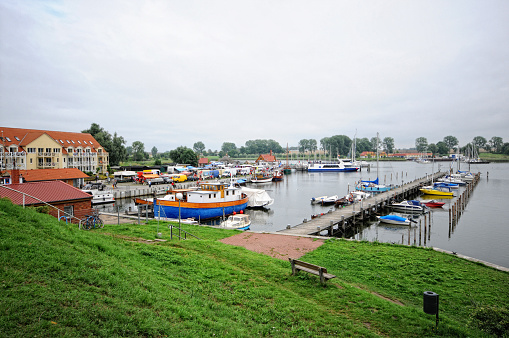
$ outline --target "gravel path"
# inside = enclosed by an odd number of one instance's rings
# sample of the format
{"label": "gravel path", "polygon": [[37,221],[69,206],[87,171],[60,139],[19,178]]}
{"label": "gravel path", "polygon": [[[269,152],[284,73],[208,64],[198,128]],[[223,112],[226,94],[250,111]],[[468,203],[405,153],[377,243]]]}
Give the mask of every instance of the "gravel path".
{"label": "gravel path", "polygon": [[312,251],[321,246],[325,240],[312,238],[286,235],[263,233],[246,232],[220,240],[224,243],[243,247],[252,251],[268,255],[272,257],[284,260],[291,258],[295,259],[299,258],[308,252]]}

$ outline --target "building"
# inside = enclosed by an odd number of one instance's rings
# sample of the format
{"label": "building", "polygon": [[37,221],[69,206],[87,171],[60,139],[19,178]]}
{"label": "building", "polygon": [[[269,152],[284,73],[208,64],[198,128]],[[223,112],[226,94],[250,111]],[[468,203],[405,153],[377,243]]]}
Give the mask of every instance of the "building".
{"label": "building", "polygon": [[13,170],[13,184],[7,185],[0,185],[0,198],[8,198],[15,204],[35,207],[52,205],[49,208],[49,214],[57,218],[67,215],[71,215],[75,217],[71,220],[74,224],[87,215],[92,213],[92,205],[91,207],[92,196],[70,185],[58,180],[22,183],[19,183],[19,170]]}
{"label": "building", "polygon": [[76,168],[84,172],[90,172],[94,173],[98,172],[105,173],[109,162],[109,155],[101,145],[90,134],[69,132],[0,127],[0,170],[20,169],[24,170],[41,169]]}
{"label": "building", "polygon": [[270,154],[261,154],[255,161],[256,164],[259,165],[276,165],[278,162],[275,156],[273,154],[271,149]]}
{"label": "building", "polygon": [[[59,180],[72,186],[79,188],[85,185],[84,179],[90,177],[77,168],[60,168],[58,169],[43,169],[23,170],[19,170],[20,183]],[[0,184],[12,184],[13,170],[8,170],[2,175]]]}

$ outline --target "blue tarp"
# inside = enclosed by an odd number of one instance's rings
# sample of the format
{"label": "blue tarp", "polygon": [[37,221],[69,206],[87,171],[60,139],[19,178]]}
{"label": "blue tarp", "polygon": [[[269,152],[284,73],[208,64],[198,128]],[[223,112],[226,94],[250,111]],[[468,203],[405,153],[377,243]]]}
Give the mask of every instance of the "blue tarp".
{"label": "blue tarp", "polygon": [[386,216],[382,216],[379,218],[384,219],[385,219],[397,221],[403,222],[407,220],[408,219],[395,215],[388,215]]}

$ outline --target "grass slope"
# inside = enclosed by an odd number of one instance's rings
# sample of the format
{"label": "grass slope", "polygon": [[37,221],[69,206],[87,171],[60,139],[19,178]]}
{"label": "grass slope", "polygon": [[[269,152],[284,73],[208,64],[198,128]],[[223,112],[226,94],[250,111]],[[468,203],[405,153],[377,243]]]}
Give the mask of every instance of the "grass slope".
{"label": "grass slope", "polygon": [[[318,277],[303,273],[291,277],[289,263],[222,243],[217,240],[238,232],[187,225],[182,227],[202,239],[175,240],[154,244],[135,241],[140,238],[154,239],[157,229],[168,239],[169,229],[161,224],[107,226],[102,230],[79,231],[76,226],[64,224],[49,216],[16,206],[5,200],[0,200],[0,337],[50,336],[180,336],[189,337],[214,336],[267,336],[310,337],[334,335],[371,337],[386,336],[420,337],[425,336],[486,336],[483,332],[469,324],[470,312],[477,306],[505,306],[509,301],[508,274],[431,250],[379,244],[332,240],[301,259],[325,266],[339,277],[329,281],[327,287],[320,286]],[[434,317],[422,313],[422,291],[431,290],[440,294],[441,322],[437,331],[434,326]]]}

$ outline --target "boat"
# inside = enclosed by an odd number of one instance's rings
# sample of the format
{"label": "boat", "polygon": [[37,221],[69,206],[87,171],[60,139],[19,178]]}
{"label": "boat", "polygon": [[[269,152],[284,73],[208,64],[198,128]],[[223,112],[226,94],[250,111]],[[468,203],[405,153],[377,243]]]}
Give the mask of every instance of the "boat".
{"label": "boat", "polygon": [[322,199],[321,202],[322,205],[330,205],[335,203],[339,198],[339,196],[337,195],[332,195],[334,196],[329,196]]}
{"label": "boat", "polygon": [[435,200],[428,200],[426,201],[422,201],[420,202],[430,208],[439,208],[443,207],[444,204],[445,206],[445,202],[439,202]]}
{"label": "boat", "polygon": [[427,207],[423,205],[420,201],[414,200],[404,200],[398,203],[393,203],[388,206],[393,209],[395,211],[407,213],[422,213],[426,211]]}
{"label": "boat", "polygon": [[409,219],[395,215],[387,215],[385,216],[377,216],[380,222],[389,224],[404,225],[411,225],[409,224],[413,221]]}
{"label": "boat", "polygon": [[153,205],[154,217],[174,218],[192,218],[200,220],[216,218],[237,213],[244,210],[247,206],[249,199],[247,195],[243,193],[241,188],[233,185],[221,182],[201,182],[198,187],[191,189],[181,189],[169,190],[165,196],[160,198],[135,199],[136,204],[148,204]]}
{"label": "boat", "polygon": [[256,173],[251,179],[251,183],[264,183],[271,182],[273,178],[273,174],[264,172],[259,172],[261,173]]}
{"label": "boat", "polygon": [[274,172],[272,179],[272,181],[282,181],[283,179],[283,172],[279,170],[278,170]]}
{"label": "boat", "polygon": [[446,187],[434,186],[423,186],[423,187],[419,189],[422,193],[429,195],[444,196],[449,196],[453,197],[454,195],[450,188]]}
{"label": "boat", "polygon": [[358,184],[356,186],[356,190],[364,191],[365,192],[378,193],[385,192],[390,190],[394,187],[390,185],[388,186],[380,184],[379,183],[379,155],[378,144],[379,136],[377,132],[377,147],[376,145],[377,153],[376,157],[377,159],[377,178],[374,180],[360,180]]}
{"label": "boat", "polygon": [[311,198],[311,203],[314,204],[322,204],[322,200],[327,198],[329,196],[324,195],[324,196],[315,197]]}
{"label": "boat", "polygon": [[229,229],[245,230],[249,230],[251,223],[249,215],[245,214],[241,213],[237,214],[235,213],[227,218],[227,220],[223,221],[219,226],[219,227]]}
{"label": "boat", "polygon": [[81,190],[86,193],[87,193],[92,196],[92,205],[101,204],[114,203],[115,201],[114,197],[113,192],[103,190],[104,186],[104,184],[100,183],[89,183],[82,189]]}
{"label": "boat", "polygon": [[359,167],[355,166],[345,166],[345,164],[342,159],[338,158],[337,162],[326,162],[324,163],[320,162],[316,162],[311,164],[307,167],[308,172],[355,172],[359,170]]}
{"label": "boat", "polygon": [[270,197],[266,191],[262,189],[258,189],[243,187],[241,189],[243,193],[247,195],[249,199],[247,206],[249,208],[264,208],[269,206],[274,203],[274,199]]}

